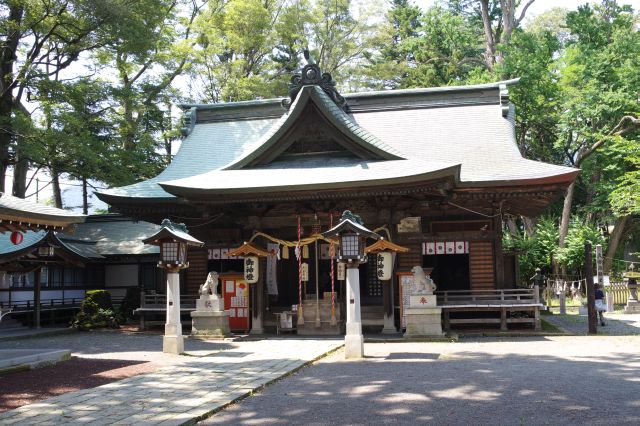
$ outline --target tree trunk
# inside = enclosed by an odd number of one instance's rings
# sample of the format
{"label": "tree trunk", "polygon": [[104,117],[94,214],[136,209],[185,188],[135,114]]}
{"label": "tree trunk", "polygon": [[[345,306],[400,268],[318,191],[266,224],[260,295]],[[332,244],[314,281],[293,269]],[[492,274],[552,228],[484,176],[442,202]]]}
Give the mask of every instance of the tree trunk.
{"label": "tree trunk", "polygon": [[51,170],[51,174],[53,191],[55,207],[59,208],[63,208],[61,192],[59,180],[59,173],[57,169],[53,168]]}
{"label": "tree trunk", "polygon": [[535,228],[537,224],[537,219],[524,216],[522,216],[523,224],[525,232],[528,237],[532,237],[533,236],[535,232]]}
{"label": "tree trunk", "polygon": [[610,234],[608,246],[606,254],[604,259],[604,263],[603,270],[605,274],[610,273],[613,263],[613,259],[622,240],[624,233],[626,227],[628,223],[629,216],[622,216],[617,218],[615,223],[613,232]]}
{"label": "tree trunk", "polygon": [[21,35],[20,27],[22,23],[24,12],[24,6],[19,2],[11,2],[4,8],[8,8],[8,16],[5,21],[10,24],[9,28],[13,27],[14,31],[6,31],[0,52],[0,192],[5,192],[5,181],[7,168],[10,163],[9,150],[12,140],[12,114],[14,103],[11,86],[14,82],[14,65],[17,59],[16,54],[18,48]]}
{"label": "tree trunk", "polygon": [[26,194],[26,188],[27,174],[29,167],[29,163],[25,157],[24,159],[18,151],[17,155],[16,160],[13,171],[13,181],[12,194],[17,197],[24,198]]}
{"label": "tree trunk", "polygon": [[575,187],[575,181],[569,185],[566,191],[564,201],[559,234],[559,248],[565,248],[565,242],[568,231],[571,212],[572,203]]}
{"label": "tree trunk", "polygon": [[506,221],[507,228],[509,229],[509,233],[514,236],[515,236],[519,235],[519,231],[514,217],[509,217]]}
{"label": "tree trunk", "polygon": [[489,0],[480,0],[481,10],[481,14],[485,36],[485,45],[486,43],[484,58],[485,56],[485,64],[489,70],[492,70],[495,62],[495,57],[496,45],[492,25],[489,14]]}
{"label": "tree trunk", "polygon": [[82,180],[82,202],[83,214],[87,215],[88,213],[88,198],[87,183],[87,179],[83,177]]}

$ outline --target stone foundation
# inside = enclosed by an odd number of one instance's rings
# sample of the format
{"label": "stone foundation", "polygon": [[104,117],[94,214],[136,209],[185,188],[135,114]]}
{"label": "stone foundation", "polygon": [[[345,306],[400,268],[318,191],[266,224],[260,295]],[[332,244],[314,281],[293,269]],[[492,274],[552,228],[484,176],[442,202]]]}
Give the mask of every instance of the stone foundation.
{"label": "stone foundation", "polygon": [[191,335],[201,337],[222,338],[230,336],[229,319],[229,313],[226,311],[196,311],[191,312],[192,322],[192,328]]}
{"label": "stone foundation", "polygon": [[192,322],[192,328],[191,335],[196,337],[219,338],[223,338],[231,335],[229,324],[229,312],[224,310],[224,301],[216,295],[206,295],[199,298],[196,302],[196,311],[191,312]]}
{"label": "stone foundation", "polygon": [[406,310],[407,323],[404,337],[412,338],[423,337],[439,337],[443,336],[441,316],[442,309],[437,307],[433,308],[414,308],[412,307]]}

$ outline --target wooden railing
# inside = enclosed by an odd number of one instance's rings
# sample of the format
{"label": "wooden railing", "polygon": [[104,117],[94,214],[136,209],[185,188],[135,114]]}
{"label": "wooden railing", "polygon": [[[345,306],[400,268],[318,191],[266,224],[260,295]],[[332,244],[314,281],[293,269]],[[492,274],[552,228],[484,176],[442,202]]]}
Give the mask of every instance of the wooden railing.
{"label": "wooden railing", "polygon": [[629,290],[626,284],[622,283],[611,283],[609,286],[605,285],[604,288],[605,293],[613,295],[614,305],[626,305],[629,295]]}
{"label": "wooden railing", "polygon": [[[40,305],[41,310],[52,309],[64,309],[79,308],[83,298],[53,298],[51,299],[47,299],[41,300]],[[0,302],[0,308],[11,308],[14,313],[29,311],[33,311],[35,308],[35,304],[33,300],[27,300],[25,301],[12,301],[11,303],[5,302]]]}
{"label": "wooden railing", "polygon": [[538,286],[530,289],[510,289],[488,290],[465,290],[437,291],[438,305],[445,306],[474,305],[488,306],[493,305],[501,306],[506,305],[531,304],[540,304]]}
{"label": "wooden railing", "polygon": [[[166,294],[148,294],[144,292],[141,292],[141,304],[140,308],[153,309],[165,309],[167,301],[166,300]],[[188,294],[180,295],[180,305],[181,309],[186,309],[195,308],[196,302],[198,295]]]}

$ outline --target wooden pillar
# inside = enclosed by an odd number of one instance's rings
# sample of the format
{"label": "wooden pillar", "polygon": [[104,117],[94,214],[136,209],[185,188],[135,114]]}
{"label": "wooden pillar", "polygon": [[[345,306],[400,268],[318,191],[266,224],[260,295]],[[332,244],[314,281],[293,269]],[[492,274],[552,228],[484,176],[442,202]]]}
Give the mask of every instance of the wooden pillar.
{"label": "wooden pillar", "polygon": [[252,321],[250,334],[264,334],[263,321],[264,293],[264,286],[266,270],[266,258],[259,258],[258,265],[259,263],[259,273],[258,282],[250,287],[251,292],[252,308]]}
{"label": "wooden pillar", "polygon": [[41,328],[41,289],[40,278],[41,268],[37,268],[34,272],[34,324],[35,328]]}
{"label": "wooden pillar", "polygon": [[500,327],[500,331],[507,331],[507,312],[506,307],[502,307],[501,310]]}
{"label": "wooden pillar", "polygon": [[502,247],[502,219],[500,215],[493,217],[494,239],[494,251],[495,267],[496,289],[505,289],[504,274],[504,259]]}
{"label": "wooden pillar", "polygon": [[392,279],[382,282],[383,292],[383,304],[384,316],[383,318],[384,322],[384,326],[382,332],[384,334],[393,334],[397,333],[394,322],[393,291],[394,280],[392,276]]}

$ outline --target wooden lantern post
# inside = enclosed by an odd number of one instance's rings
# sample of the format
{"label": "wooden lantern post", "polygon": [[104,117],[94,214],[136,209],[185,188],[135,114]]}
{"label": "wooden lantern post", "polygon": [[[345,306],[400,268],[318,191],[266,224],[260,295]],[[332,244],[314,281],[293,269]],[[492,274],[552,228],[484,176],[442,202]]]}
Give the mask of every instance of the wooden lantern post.
{"label": "wooden lantern post", "polygon": [[184,352],[184,340],[182,333],[180,302],[179,271],[188,268],[187,253],[188,246],[195,246],[200,247],[205,244],[189,235],[184,224],[174,224],[168,219],[164,219],[161,225],[162,227],[157,233],[142,241],[146,244],[156,245],[160,247],[160,260],[156,266],[167,271],[166,313],[165,333],[163,337],[163,352],[177,354]]}
{"label": "wooden lantern post", "polygon": [[336,226],[321,234],[326,238],[339,238],[340,242],[338,260],[345,263],[347,268],[346,274],[347,306],[345,345],[345,358],[362,358],[364,353],[360,301],[359,265],[366,261],[365,246],[367,237],[377,240],[382,237],[363,226],[361,218],[347,210],[343,214],[342,218]]}
{"label": "wooden lantern post", "polygon": [[393,289],[392,283],[393,273],[393,253],[405,253],[409,251],[409,248],[400,246],[382,238],[373,244],[365,248],[365,253],[376,253],[376,273],[379,280],[383,282],[384,325],[382,332],[384,334],[394,334],[398,332],[395,327],[394,318]]}
{"label": "wooden lantern post", "polygon": [[228,256],[240,257],[244,258],[244,279],[252,288],[250,293],[251,301],[251,310],[252,314],[251,321],[251,329],[250,334],[264,334],[263,321],[264,291],[264,273],[260,273],[260,258],[265,258],[271,254],[267,251],[259,247],[250,242],[246,242],[241,246],[228,252]]}

